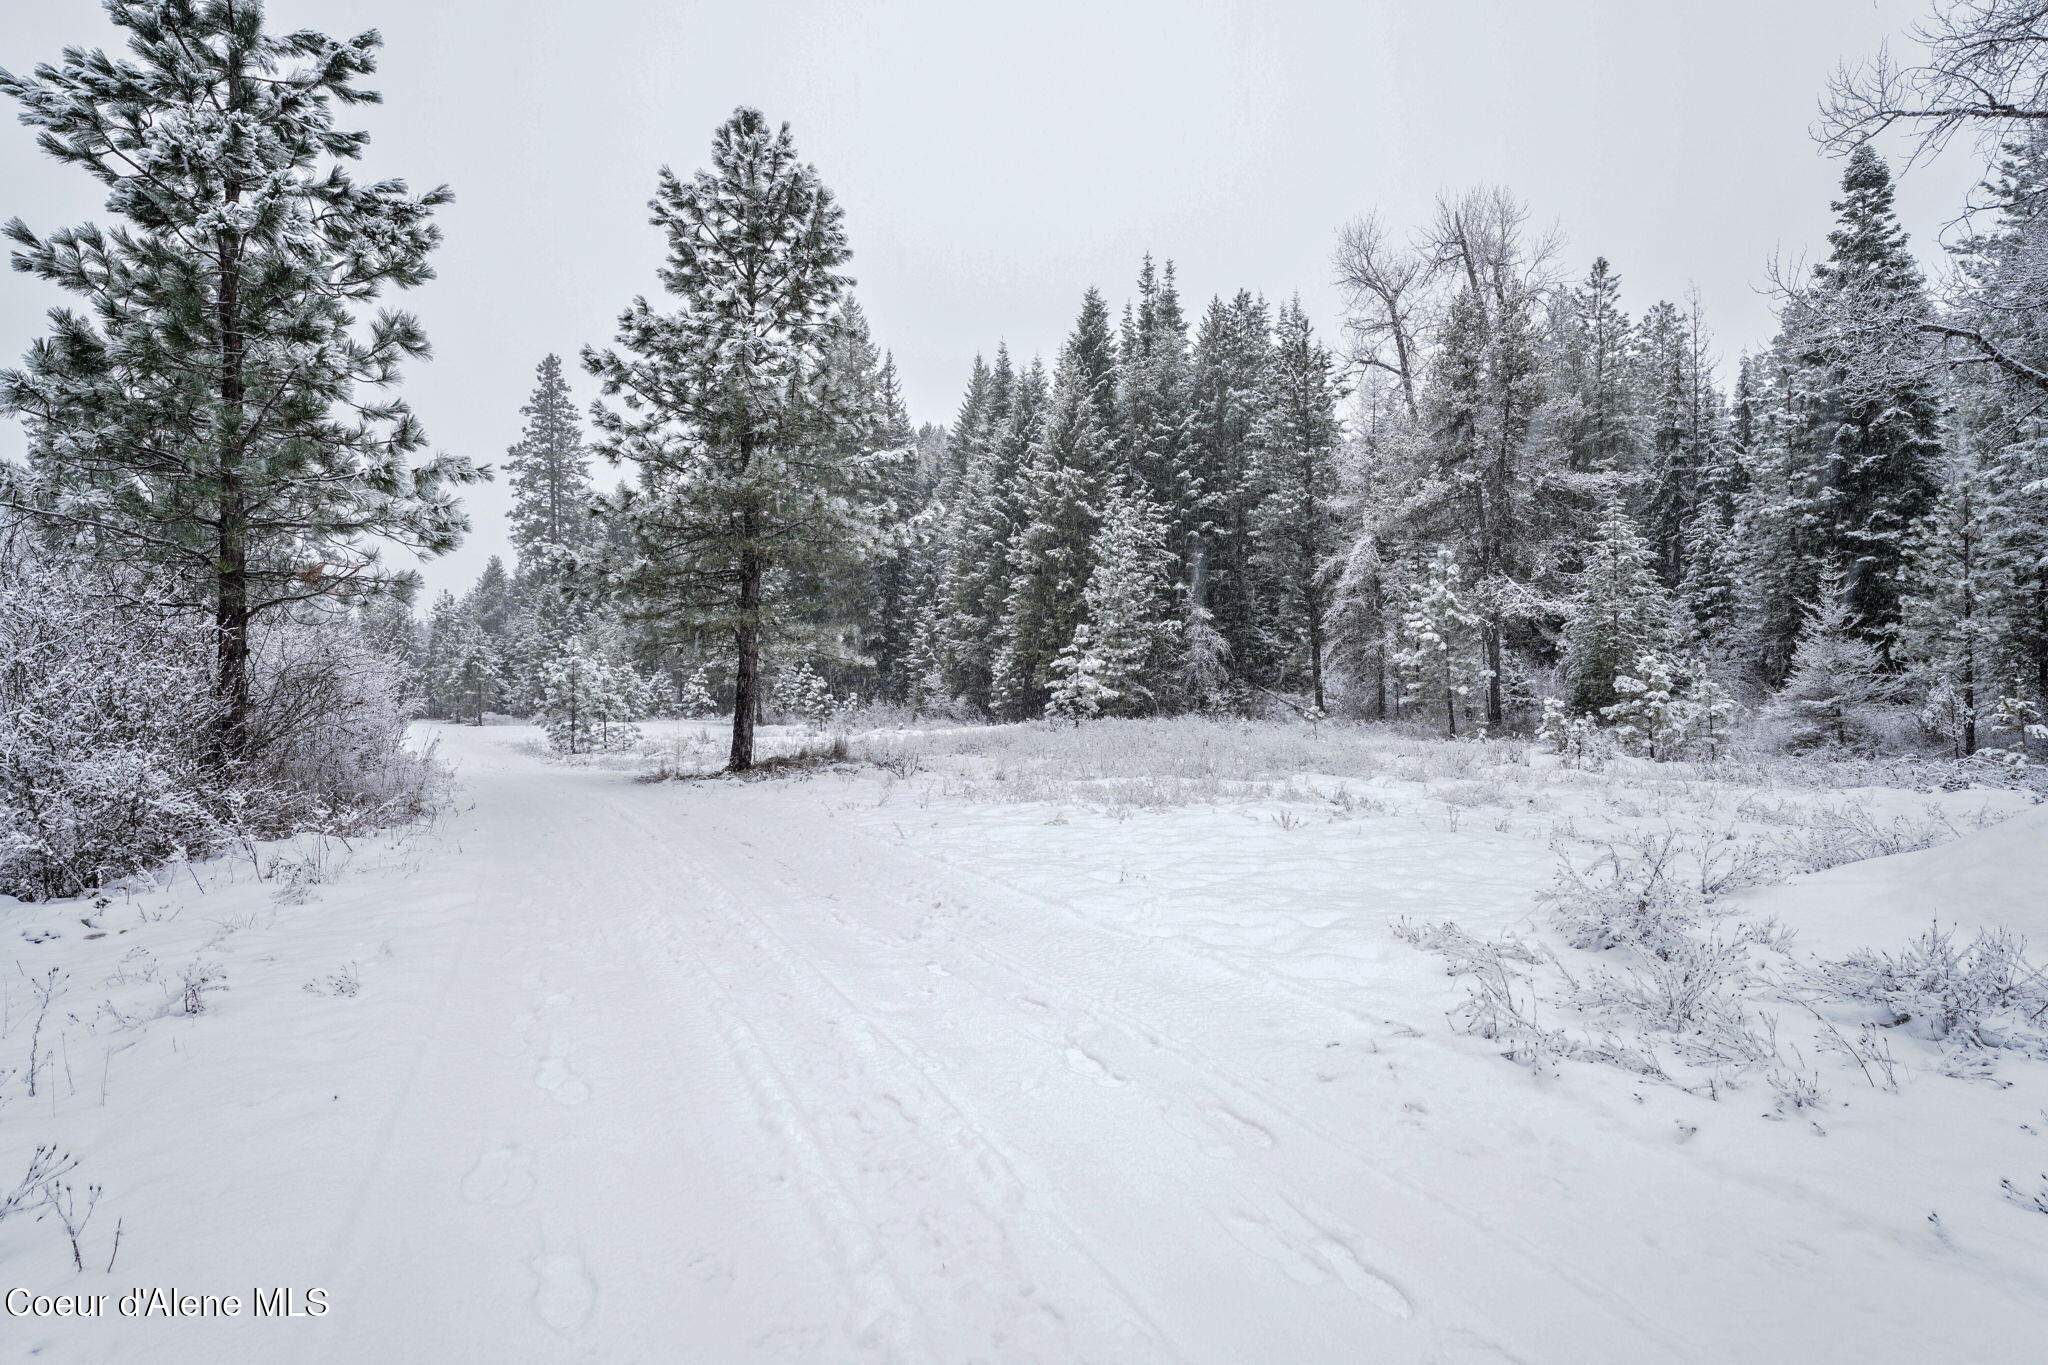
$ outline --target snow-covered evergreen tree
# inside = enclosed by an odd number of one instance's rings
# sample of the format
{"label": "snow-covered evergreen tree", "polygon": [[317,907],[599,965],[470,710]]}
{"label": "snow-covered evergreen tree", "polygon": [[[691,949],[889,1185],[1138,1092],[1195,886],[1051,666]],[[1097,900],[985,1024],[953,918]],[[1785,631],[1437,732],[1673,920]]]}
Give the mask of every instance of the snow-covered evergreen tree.
{"label": "snow-covered evergreen tree", "polygon": [[1601,717],[1624,743],[1653,759],[1667,759],[1684,737],[1689,716],[1670,662],[1663,654],[1652,652],[1641,655],[1611,682],[1616,701],[1600,709]]}
{"label": "snow-covered evergreen tree", "polygon": [[1009,551],[1010,588],[999,629],[1000,644],[993,667],[992,700],[998,714],[1018,718],[1040,715],[1050,694],[1052,665],[1068,647],[1083,616],[1083,599],[1094,565],[1092,546],[1101,514],[1099,505],[1115,469],[1116,441],[1115,347],[1106,306],[1098,292],[1090,288],[1059,363],[1044,434],[1031,450],[1018,477],[1017,526]]}
{"label": "snow-covered evergreen tree", "polygon": [[1993,702],[1993,680],[1997,671],[1998,622],[1996,614],[2002,569],[1998,494],[1970,435],[1959,433],[1943,462],[1942,488],[1907,541],[1906,580],[1892,654],[1931,692],[1939,688],[1950,700],[1939,727],[1959,754],[1967,757],[1978,748],[1980,722]]}
{"label": "snow-covered evergreen tree", "polygon": [[1146,487],[1134,480],[1120,480],[1106,500],[1100,531],[1093,546],[1094,566],[1083,598],[1084,624],[1050,667],[1049,713],[1074,717],[1076,705],[1088,705],[1087,714],[1140,715],[1157,709],[1160,689],[1171,678],[1165,662],[1177,641],[1179,621],[1171,579],[1172,560],[1167,528]]}
{"label": "snow-covered evergreen tree", "polygon": [[1392,657],[1409,703],[1440,709],[1447,735],[1456,736],[1461,703],[1469,708],[1471,696],[1485,687],[1488,675],[1484,652],[1483,618],[1470,602],[1455,552],[1445,547],[1432,556],[1408,596],[1402,613],[1400,643]]}
{"label": "snow-covered evergreen tree", "polygon": [[674,306],[664,314],[643,297],[620,315],[617,349],[586,350],[585,362],[619,406],[596,409],[601,450],[637,466],[637,482],[613,507],[630,541],[617,578],[636,618],[694,638],[709,634],[730,643],[736,684],[729,768],[750,769],[764,645],[777,630],[796,622],[805,603],[790,595],[800,584],[822,581],[829,562],[859,563],[881,539],[874,488],[895,452],[847,449],[840,437],[871,414],[842,411],[828,361],[847,285],[839,269],[849,257],[840,210],[812,167],[799,161],[788,128],[773,129],[758,111],[742,107],[716,131],[710,168],[686,180],[664,170],[652,207],[669,249],[659,277]]}
{"label": "snow-covered evergreen tree", "polygon": [[1603,713],[1620,699],[1616,680],[1663,647],[1670,614],[1670,602],[1652,562],[1652,551],[1619,500],[1610,503],[1586,552],[1566,629],[1564,665],[1569,685],[1569,705],[1581,714]]}
{"label": "snow-covered evergreen tree", "polygon": [[1897,219],[1890,169],[1867,143],[1848,156],[1828,254],[1805,293],[1788,301],[1780,344],[1797,374],[1798,415],[1787,435],[1790,457],[1803,476],[1776,514],[1803,522],[1823,572],[1842,576],[1851,620],[1867,640],[1886,652],[1899,617],[1899,594],[1909,530],[1928,510],[1935,490],[1935,460],[1940,448],[1938,395],[1926,375],[1888,364],[1872,364],[1857,339],[1841,334],[1841,316],[1925,313],[1923,280]]}
{"label": "snow-covered evergreen tree", "polygon": [[437,672],[431,683],[444,714],[470,724],[482,724],[486,712],[497,706],[504,688],[503,670],[495,642],[483,628],[472,611],[459,606],[436,624]]}
{"label": "snow-covered evergreen tree", "polygon": [[645,712],[644,683],[604,651],[580,640],[572,642],[543,669],[543,696],[539,715],[550,743],[559,753],[585,754],[630,748],[640,737],[633,721]]}
{"label": "snow-covered evergreen tree", "polygon": [[519,440],[508,452],[506,466],[513,502],[509,530],[523,576],[546,571],[541,552],[551,548],[583,553],[596,536],[590,509],[595,495],[589,472],[589,456],[560,358],[550,353],[538,366],[533,393],[521,411],[526,421]]}
{"label": "snow-covered evergreen tree", "polygon": [[1259,558],[1276,590],[1274,602],[1280,632],[1290,645],[1293,678],[1306,685],[1313,707],[1326,710],[1325,667],[1329,643],[1329,619],[1344,528],[1341,518],[1342,472],[1339,461],[1341,428],[1336,409],[1340,394],[1335,357],[1316,338],[1298,297],[1282,308],[1276,320],[1264,399],[1256,428],[1257,456],[1254,475],[1263,494],[1254,514]]}
{"label": "snow-covered evergreen tree", "polygon": [[33,347],[22,369],[0,373],[0,405],[29,426],[30,499],[15,506],[72,531],[88,530],[108,554],[153,566],[177,585],[164,604],[196,600],[213,616],[216,766],[244,756],[250,739],[252,625],[309,598],[361,594],[409,577],[381,569],[370,543],[380,537],[430,555],[452,549],[467,526],[453,490],[477,476],[466,459],[418,456],[427,437],[393,388],[403,362],[426,354],[427,340],[409,313],[359,314],[380,295],[431,279],[428,257],[440,239],[432,214],[451,197],[444,188],[414,196],[396,179],[361,184],[349,173],[367,135],[334,126],[334,111],[376,98],[358,83],[375,70],[376,33],[341,41],[309,30],[269,33],[256,0],[109,0],[107,17],[128,36],[129,57],[76,47],[28,76],[0,73],[0,90],[19,101],[44,150],[101,182],[118,229],[85,226],[40,236],[18,220],[8,225],[16,266],[87,300],[89,311],[54,310],[52,336]]}
{"label": "snow-covered evergreen tree", "polygon": [[1783,729],[1787,746],[1794,748],[1857,748],[1868,743],[1872,735],[1873,708],[1893,697],[1895,685],[1884,676],[1879,652],[1857,629],[1844,580],[1837,576],[1824,582],[1820,599],[1812,606],[1795,652],[1790,677],[1770,702],[1769,713]]}

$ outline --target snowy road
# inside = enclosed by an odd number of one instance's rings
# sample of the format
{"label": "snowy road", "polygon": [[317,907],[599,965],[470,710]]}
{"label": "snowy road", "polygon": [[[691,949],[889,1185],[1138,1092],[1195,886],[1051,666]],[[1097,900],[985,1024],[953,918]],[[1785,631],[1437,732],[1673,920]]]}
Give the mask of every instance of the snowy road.
{"label": "snowy road", "polygon": [[[616,769],[563,767],[532,753],[530,729],[439,727],[467,806],[404,884],[344,883],[251,943],[219,1012],[159,1030],[177,1059],[115,1072],[115,1094],[153,1114],[210,1109],[222,1123],[80,1139],[127,1199],[130,1236],[114,1284],[319,1284],[334,1307],[320,1321],[48,1325],[33,1344],[47,1358],[710,1362],[1607,1362],[1849,1361],[1895,1354],[2017,1365],[2048,1312],[2036,1221],[1999,1202],[1984,1169],[1944,1158],[1990,1129],[1959,1097],[2027,1115],[2038,1099],[1942,1080],[1867,1104],[1853,1089],[1822,1124],[1770,1122],[1750,1089],[1719,1103],[1599,1066],[1539,1078],[1443,1023],[1457,990],[1436,959],[1392,941],[1393,914],[1449,911],[1486,933],[1523,915],[1554,857],[1540,838],[1384,817],[1302,826],[1226,805],[1113,817],[916,801],[874,775],[647,785]],[[361,998],[313,999],[297,989],[310,961],[364,960]],[[1972,837],[2032,849],[2020,824]]]}
{"label": "snowy road", "polygon": [[[1410,1029],[1208,952],[1096,921],[1066,905],[918,854],[915,844],[835,809],[830,782],[642,786],[615,772],[559,768],[513,750],[499,731],[448,732],[475,808],[465,850],[483,869],[475,921],[380,1157],[331,1291],[392,1343],[436,1341],[470,1359],[755,1360],[1631,1361],[1769,1359],[1773,1342],[1811,1358],[1894,1329],[1880,1284],[1849,1290],[1855,1326],[1817,1322],[1796,1271],[1827,1253],[1796,1237],[1745,1268],[1738,1249],[1789,1195],[1669,1160],[1677,1148],[1660,1133],[1603,1182],[1570,1143],[1542,1137],[1520,1072],[1409,1037]],[[1420,1118],[1447,1099],[1504,1128],[1506,1152],[1485,1133],[1425,1133]],[[1731,1273],[1747,1302],[1734,1332],[1710,1302]],[[1453,1067],[1421,1090],[1403,1090],[1402,1066]],[[1996,1291],[1957,1289],[1994,1316],[2011,1310]]]}
{"label": "snowy road", "polygon": [[[1333,1127],[1245,1059],[1244,1030],[1319,1012],[1316,1051],[1372,1045],[1357,1021],[1312,1010],[1284,986],[1093,926],[1055,906],[921,859],[836,819],[810,783],[647,788],[612,772],[562,769],[507,750],[488,732],[452,735],[475,811],[466,851],[487,868],[478,896],[489,911],[469,938],[370,1186],[374,1192],[331,1290],[337,1302],[378,1313],[380,1338],[458,1343],[476,1360],[563,1357],[725,1360],[1488,1360],[1487,1337],[1525,1343],[1514,1356],[1587,1359],[1572,1343],[1590,1318],[1625,1359],[1686,1359],[1687,1351],[1630,1305],[1479,1211],[1382,1170],[1357,1136]],[[1406,1286],[1421,1277],[1433,1291],[1419,1306]]]}

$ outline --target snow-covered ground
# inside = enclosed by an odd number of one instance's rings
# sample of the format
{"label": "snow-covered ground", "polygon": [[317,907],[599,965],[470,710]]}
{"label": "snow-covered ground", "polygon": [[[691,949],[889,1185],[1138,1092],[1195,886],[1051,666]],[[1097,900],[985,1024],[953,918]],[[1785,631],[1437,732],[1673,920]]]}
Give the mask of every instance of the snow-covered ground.
{"label": "snow-covered ground", "polygon": [[[882,762],[748,781],[640,783],[628,763],[544,759],[528,727],[429,727],[461,775],[460,808],[435,828],[362,844],[259,849],[109,900],[0,908],[0,1201],[39,1143],[70,1154],[74,1213],[104,1187],[78,1249],[46,1208],[0,1221],[0,1288],[108,1296],[103,1320],[0,1317],[0,1354],[58,1360],[1698,1362],[2040,1359],[2048,1305],[2048,1218],[2005,1196],[2048,1170],[2048,1064],[2009,1049],[1974,1079],[1940,1074],[1949,1052],[1888,1028],[1896,1088],[1818,1037],[1857,1030],[1850,1009],[1787,1003],[1802,964],[1872,946],[1895,951],[1933,921],[2048,936],[2048,810],[2018,791],[1842,789],[1625,764],[1588,774],[1497,746],[1281,738],[1216,726],[1188,753],[1145,752],[1197,730],[1109,730],[1082,762],[1072,734],[1040,729],[871,738],[863,751]],[[1699,831],[1773,859],[1771,882],[1722,897],[1729,924],[1775,915],[1795,936],[1760,949],[1747,1007],[1779,1031],[1780,1073],[1666,1056],[1667,1075],[1516,1050],[1469,1027],[1472,985],[1422,931],[1449,918],[1475,941],[1537,949],[1518,969],[1552,1026],[1579,1037],[1618,1025],[1557,1007],[1559,972],[1582,982],[1612,956],[1570,949],[1535,897],[1613,839]],[[242,1297],[242,1318],[121,1318],[118,1298],[135,1286]],[[323,1290],[323,1316],[252,1319],[252,1290]],[[1939,838],[1934,847],[1791,876],[1789,869]],[[672,763],[713,749],[678,726]],[[1788,1103],[1786,1067],[1819,1092]]]}

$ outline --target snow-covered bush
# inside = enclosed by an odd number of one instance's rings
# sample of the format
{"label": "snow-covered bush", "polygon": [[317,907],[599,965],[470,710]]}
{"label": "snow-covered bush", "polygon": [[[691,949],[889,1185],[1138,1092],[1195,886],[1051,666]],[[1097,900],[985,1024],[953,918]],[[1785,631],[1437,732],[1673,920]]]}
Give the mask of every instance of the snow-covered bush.
{"label": "snow-covered bush", "polygon": [[344,613],[306,610],[260,621],[252,643],[248,750],[230,766],[208,761],[216,713],[210,687],[213,652],[209,625],[196,614],[159,612],[134,605],[164,596],[107,568],[67,566],[19,545],[0,554],[0,893],[28,899],[73,895],[165,861],[201,856],[237,836],[275,837],[309,826],[341,833],[413,819],[438,800],[441,776],[430,758],[407,748],[404,729],[413,704],[405,664],[374,649]]}
{"label": "snow-covered bush", "polygon": [[2003,929],[1981,931],[1967,944],[1957,942],[1956,929],[1935,924],[1896,954],[1867,949],[1815,967],[1811,981],[1825,996],[1874,1006],[1880,1026],[1911,1026],[1930,1040],[1974,1047],[2015,1047],[2047,1056],[2048,974],[2027,960],[2024,941]]}
{"label": "snow-covered bush", "polygon": [[76,893],[156,862],[206,852],[225,835],[220,811],[204,799],[199,744],[211,730],[207,637],[196,625],[126,608],[99,593],[83,576],[24,553],[0,559],[0,892],[29,900]]}
{"label": "snow-covered bush", "polygon": [[254,832],[275,836],[308,828],[343,834],[409,822],[423,815],[442,800],[446,775],[430,753],[410,745],[405,728],[416,707],[416,678],[405,663],[369,645],[338,613],[323,613],[275,619],[257,636],[250,724],[251,752],[237,778],[238,793],[230,803]]}
{"label": "snow-covered bush", "polygon": [[1707,918],[1708,896],[1685,879],[1678,840],[1670,836],[1610,847],[1588,867],[1581,868],[1569,860],[1562,862],[1554,885],[1542,896],[1550,908],[1552,921],[1573,947],[1594,952],[1628,946],[1650,956],[1668,956],[1680,949]]}

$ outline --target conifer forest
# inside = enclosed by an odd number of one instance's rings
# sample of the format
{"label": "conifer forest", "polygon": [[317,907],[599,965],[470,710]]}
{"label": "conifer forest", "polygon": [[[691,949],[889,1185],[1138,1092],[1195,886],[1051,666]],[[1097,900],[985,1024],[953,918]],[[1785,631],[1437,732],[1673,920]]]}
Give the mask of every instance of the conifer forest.
{"label": "conifer forest", "polygon": [[67,0],[0,22],[8,279],[0,319],[0,1354],[58,1360],[1693,1362],[2038,1361],[2048,1312],[2048,476],[2048,2],[1817,0],[1761,27],[1596,0],[1151,5],[1002,17],[901,3],[389,9],[373,0]]}

